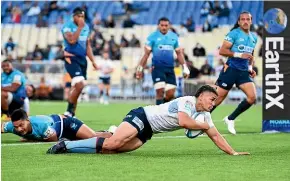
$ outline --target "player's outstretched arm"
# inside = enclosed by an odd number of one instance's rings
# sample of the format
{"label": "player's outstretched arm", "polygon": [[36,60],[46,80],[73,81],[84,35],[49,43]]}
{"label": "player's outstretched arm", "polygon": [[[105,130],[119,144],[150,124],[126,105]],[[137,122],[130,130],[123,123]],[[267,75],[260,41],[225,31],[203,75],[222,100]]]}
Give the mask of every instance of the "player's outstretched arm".
{"label": "player's outstretched arm", "polygon": [[137,68],[136,74],[136,78],[139,78],[137,79],[141,78],[141,76],[143,69],[147,63],[147,61],[151,53],[151,48],[150,48],[146,46],[145,46],[144,50],[144,54],[143,57],[142,57],[140,62]]}
{"label": "player's outstretched arm", "polygon": [[189,116],[188,115],[187,113],[182,112],[178,112],[178,115],[179,125],[184,128],[189,129],[196,130],[194,129],[200,130],[204,130],[209,129],[209,124],[207,122],[203,123],[200,123],[194,120]]}
{"label": "player's outstretched arm", "polygon": [[184,54],[183,50],[184,51],[183,49],[179,47],[179,48],[176,49],[175,52],[176,50],[177,59],[182,66],[183,68],[183,74],[184,78],[189,78],[190,72],[190,70],[188,68],[186,63],[185,62],[184,58]]}
{"label": "player's outstretched arm", "polygon": [[209,137],[216,145],[218,147],[223,151],[228,154],[231,155],[248,155],[251,153],[245,152],[236,152],[228,143],[224,138],[218,131],[215,127],[213,127],[205,131],[205,132]]}

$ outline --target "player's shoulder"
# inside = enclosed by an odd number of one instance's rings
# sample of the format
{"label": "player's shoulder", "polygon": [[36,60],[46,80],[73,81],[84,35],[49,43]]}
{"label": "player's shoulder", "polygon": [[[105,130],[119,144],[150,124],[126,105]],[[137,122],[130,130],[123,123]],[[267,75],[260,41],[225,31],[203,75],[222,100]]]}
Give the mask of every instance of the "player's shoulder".
{"label": "player's shoulder", "polygon": [[256,41],[258,38],[258,36],[256,32],[250,32],[250,34]]}
{"label": "player's shoulder", "polygon": [[178,39],[178,35],[174,32],[172,31],[170,31],[168,32],[171,37],[177,39]]}
{"label": "player's shoulder", "polygon": [[147,37],[154,37],[152,38],[159,36],[158,30],[155,31],[148,35],[150,36]]}
{"label": "player's shoulder", "polygon": [[236,34],[237,34],[241,33],[239,28],[235,28],[235,29],[230,30],[228,34],[233,34],[231,35]]}

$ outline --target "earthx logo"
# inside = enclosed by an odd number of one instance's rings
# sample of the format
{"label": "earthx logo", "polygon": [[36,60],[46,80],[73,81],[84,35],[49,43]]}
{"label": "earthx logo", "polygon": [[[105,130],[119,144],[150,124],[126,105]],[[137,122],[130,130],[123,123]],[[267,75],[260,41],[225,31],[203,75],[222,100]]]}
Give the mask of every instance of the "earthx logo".
{"label": "earthx logo", "polygon": [[280,86],[284,86],[284,82],[283,80],[284,76],[285,75],[280,73],[279,62],[279,54],[276,50],[284,50],[284,38],[282,37],[266,37],[265,42],[265,69],[267,73],[265,74],[265,93],[267,102],[266,103],[266,110],[274,106],[276,106],[282,109],[284,109],[283,98],[284,100],[284,94],[280,92]]}

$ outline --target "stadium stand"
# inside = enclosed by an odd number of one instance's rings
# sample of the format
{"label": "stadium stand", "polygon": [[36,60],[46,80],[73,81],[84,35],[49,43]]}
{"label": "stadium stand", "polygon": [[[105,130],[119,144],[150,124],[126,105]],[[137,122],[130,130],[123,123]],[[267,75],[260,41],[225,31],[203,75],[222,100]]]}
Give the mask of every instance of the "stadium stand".
{"label": "stadium stand", "polygon": [[[218,6],[211,2],[209,15],[205,17],[201,15],[201,9],[207,5],[202,1],[148,1],[144,2],[134,1],[130,3],[119,1],[74,2],[52,5],[52,2],[39,1],[38,5],[41,9],[41,14],[33,16],[27,16],[25,8],[33,6],[31,3],[20,1],[1,1],[2,8],[1,15],[2,24],[1,28],[2,34],[2,51],[10,36],[17,43],[16,58],[20,63],[19,64],[28,76],[33,76],[38,75],[39,78],[33,80],[39,80],[43,73],[38,72],[32,74],[30,68],[32,64],[44,64],[56,62],[58,69],[63,70],[62,62],[52,60],[40,62],[32,60],[30,56],[37,44],[44,52],[54,49],[49,47],[55,47],[62,43],[63,38],[60,31],[61,24],[69,18],[69,14],[75,7],[80,6],[87,8],[87,23],[93,28],[97,28],[101,33],[103,38],[102,47],[107,44],[113,34],[118,49],[122,34],[129,41],[133,34],[140,40],[141,48],[121,47],[121,56],[120,61],[114,61],[115,69],[112,78],[113,85],[121,85],[121,73],[125,66],[132,75],[132,80],[135,68],[142,55],[143,46],[149,33],[156,29],[157,20],[163,16],[168,17],[172,23],[175,30],[179,33],[181,24],[185,24],[188,18],[192,18],[195,28],[195,32],[191,32],[179,38],[181,43],[189,60],[194,62],[194,66],[200,68],[207,59],[214,68],[218,63],[217,51],[222,42],[224,37],[236,21],[239,13],[243,11],[248,11],[252,13],[254,22],[256,29],[259,22],[262,18],[263,5],[262,1],[220,1]],[[113,16],[116,22],[115,28],[105,28],[102,24],[94,27],[93,20],[96,12],[101,15],[101,21],[104,22],[110,14]],[[261,77],[262,61],[258,54],[262,42],[260,37],[255,51],[256,65],[259,70],[259,75],[256,80],[258,86],[262,85]],[[213,28],[212,32],[201,32],[203,23],[213,17],[217,19],[218,23],[218,27]],[[205,57],[193,57],[192,50],[197,43],[201,43],[206,50],[207,54]],[[62,77],[65,71],[54,71],[59,73],[51,74],[47,67],[43,70],[47,75],[51,75],[56,86],[62,84]],[[13,23],[13,17],[12,12],[15,7],[19,7],[22,11],[20,23]],[[131,28],[122,28],[122,24],[128,14],[136,24]],[[98,73],[93,71],[91,67],[89,67],[88,77],[91,84],[96,84]],[[218,7],[225,10],[225,6],[228,6],[229,13],[224,15],[218,11]],[[203,80],[208,79],[213,81],[217,78],[214,76],[206,76]],[[7,55],[2,52],[2,59],[5,59]],[[116,88],[116,93],[120,90]],[[40,82],[35,81],[36,84]]]}

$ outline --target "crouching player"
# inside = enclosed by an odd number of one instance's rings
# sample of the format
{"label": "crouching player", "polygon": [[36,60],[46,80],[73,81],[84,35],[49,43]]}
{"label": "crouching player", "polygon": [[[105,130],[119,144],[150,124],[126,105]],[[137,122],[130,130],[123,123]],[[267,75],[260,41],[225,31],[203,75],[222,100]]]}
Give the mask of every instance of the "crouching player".
{"label": "crouching player", "polygon": [[12,133],[17,135],[25,139],[20,140],[22,141],[46,141],[48,142],[53,141],[57,141],[63,138],[71,140],[88,139],[97,136],[103,136],[107,137],[107,135],[111,136],[111,133],[102,133],[98,134],[86,125],[81,121],[75,118],[63,116],[64,115],[47,115],[49,116],[44,115],[30,116],[28,117],[26,112],[22,109],[18,109],[13,112],[11,116],[11,121],[9,122],[2,123],[1,128],[1,133]]}
{"label": "crouching player", "polygon": [[[217,95],[216,89],[208,85],[205,85],[198,89],[194,97],[192,96],[187,96],[175,99],[167,103],[159,105],[142,107],[131,110],[126,116],[123,121],[112,136],[109,138],[96,137],[84,140],[76,141],[61,141],[50,148],[47,152],[51,154],[68,153],[116,153],[132,151],[139,148],[148,140],[150,140],[153,134],[177,130],[182,128],[204,130],[211,140],[222,150],[228,154],[233,155],[247,155],[250,153],[244,152],[237,152],[231,147],[214,126],[211,116],[209,112],[212,108],[214,106]],[[192,119],[192,116],[197,112],[205,112],[206,121],[203,124]]]}

